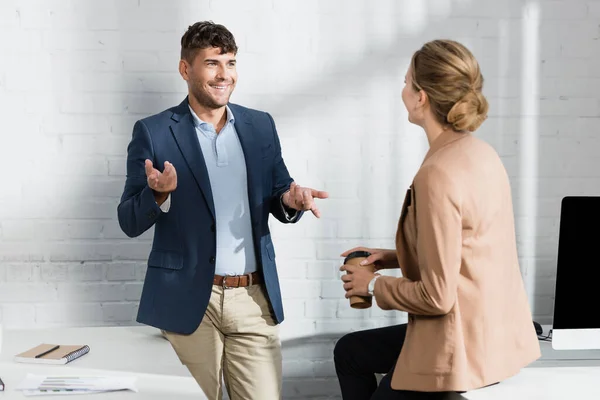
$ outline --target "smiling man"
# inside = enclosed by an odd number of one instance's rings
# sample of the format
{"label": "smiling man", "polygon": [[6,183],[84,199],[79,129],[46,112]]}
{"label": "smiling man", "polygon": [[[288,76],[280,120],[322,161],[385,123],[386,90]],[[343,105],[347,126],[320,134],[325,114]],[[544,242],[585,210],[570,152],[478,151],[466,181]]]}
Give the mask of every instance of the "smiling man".
{"label": "smiling man", "polygon": [[128,149],[126,183],[118,210],[119,225],[128,236],[137,237],[154,225],[154,237],[138,312],[138,322],[160,328],[209,399],[222,399],[222,376],[231,399],[280,399],[282,364],[278,325],[284,318],[273,245],[267,223],[270,214],[283,223],[297,223],[303,212],[309,210],[317,217],[321,216],[314,199],[327,197],[327,193],[295,185],[283,160],[274,121],[269,114],[228,103],[237,81],[236,62],[237,47],[234,37],[224,26],[208,22],[199,22],[189,27],[182,38],[179,71],[188,86],[188,96],[180,105],[136,122]]}

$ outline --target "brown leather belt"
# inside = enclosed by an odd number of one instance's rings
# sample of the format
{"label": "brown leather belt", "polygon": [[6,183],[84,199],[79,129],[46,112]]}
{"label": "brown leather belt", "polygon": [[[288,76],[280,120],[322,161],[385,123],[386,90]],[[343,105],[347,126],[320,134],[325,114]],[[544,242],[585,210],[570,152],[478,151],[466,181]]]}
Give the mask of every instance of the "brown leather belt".
{"label": "brown leather belt", "polygon": [[225,289],[231,288],[246,287],[253,285],[263,283],[262,276],[257,272],[252,272],[254,273],[244,275],[226,276],[214,275],[213,285],[221,286]]}

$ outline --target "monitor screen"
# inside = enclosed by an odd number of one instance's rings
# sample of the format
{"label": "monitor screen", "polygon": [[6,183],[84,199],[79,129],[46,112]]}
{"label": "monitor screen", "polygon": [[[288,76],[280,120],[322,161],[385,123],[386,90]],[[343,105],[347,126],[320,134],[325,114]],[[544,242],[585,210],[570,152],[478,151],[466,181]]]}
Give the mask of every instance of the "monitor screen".
{"label": "monitor screen", "polygon": [[556,284],[554,311],[553,329],[600,329],[600,197],[583,197],[567,196],[562,201],[561,207],[558,249]]}

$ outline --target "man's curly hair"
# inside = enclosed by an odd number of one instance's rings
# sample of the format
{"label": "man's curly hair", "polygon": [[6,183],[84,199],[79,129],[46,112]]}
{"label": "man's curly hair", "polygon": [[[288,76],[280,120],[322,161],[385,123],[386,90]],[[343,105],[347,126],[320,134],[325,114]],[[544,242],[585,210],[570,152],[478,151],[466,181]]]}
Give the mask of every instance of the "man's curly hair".
{"label": "man's curly hair", "polygon": [[191,63],[193,60],[198,50],[208,48],[221,48],[220,54],[232,53],[237,54],[238,49],[233,34],[227,28],[222,25],[213,23],[212,21],[201,21],[189,26],[187,30],[182,37],[181,42],[181,58]]}

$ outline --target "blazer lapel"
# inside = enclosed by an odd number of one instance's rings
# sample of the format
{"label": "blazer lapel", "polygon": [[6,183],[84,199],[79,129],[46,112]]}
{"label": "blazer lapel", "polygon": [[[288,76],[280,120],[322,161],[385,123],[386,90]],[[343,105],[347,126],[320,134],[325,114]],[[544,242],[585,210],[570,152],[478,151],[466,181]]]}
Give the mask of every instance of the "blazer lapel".
{"label": "blazer lapel", "polygon": [[258,223],[261,217],[259,205],[262,203],[262,180],[261,147],[258,138],[260,137],[255,134],[254,128],[251,117],[244,111],[244,109],[233,104],[228,104],[233,113],[235,118],[235,128],[243,150],[247,173],[247,183],[249,202],[251,212],[251,216],[254,223]]}
{"label": "blazer lapel", "polygon": [[408,207],[411,203],[412,199],[412,192],[413,188],[412,184],[407,191],[405,197],[401,211],[396,234],[396,243],[397,255],[399,263],[400,268],[403,276],[406,276],[407,270],[407,266],[410,261],[408,256],[409,252],[404,231],[404,225],[405,221],[408,211]]}
{"label": "blazer lapel", "polygon": [[188,102],[186,98],[176,109],[172,117],[175,123],[170,126],[173,135],[200,189],[214,219],[215,217],[215,211],[212,192],[207,168],[197,136],[192,117],[188,107]]}
{"label": "blazer lapel", "polygon": [[[415,190],[413,181],[406,193],[399,220],[396,235],[396,241],[397,255],[402,273],[402,275],[411,279],[420,279],[420,271],[414,267],[418,261],[416,258],[416,252],[410,247],[415,244],[409,244],[409,241],[416,241],[416,232],[413,232],[415,237],[407,238],[405,231],[405,223],[416,225],[415,215],[411,216],[413,220],[406,222],[409,212],[415,212],[416,204],[412,204],[415,200]],[[451,142],[463,138],[468,134],[451,131],[443,131],[434,141],[431,145],[422,162],[421,167],[438,150]],[[412,205],[411,209],[408,208]]]}

